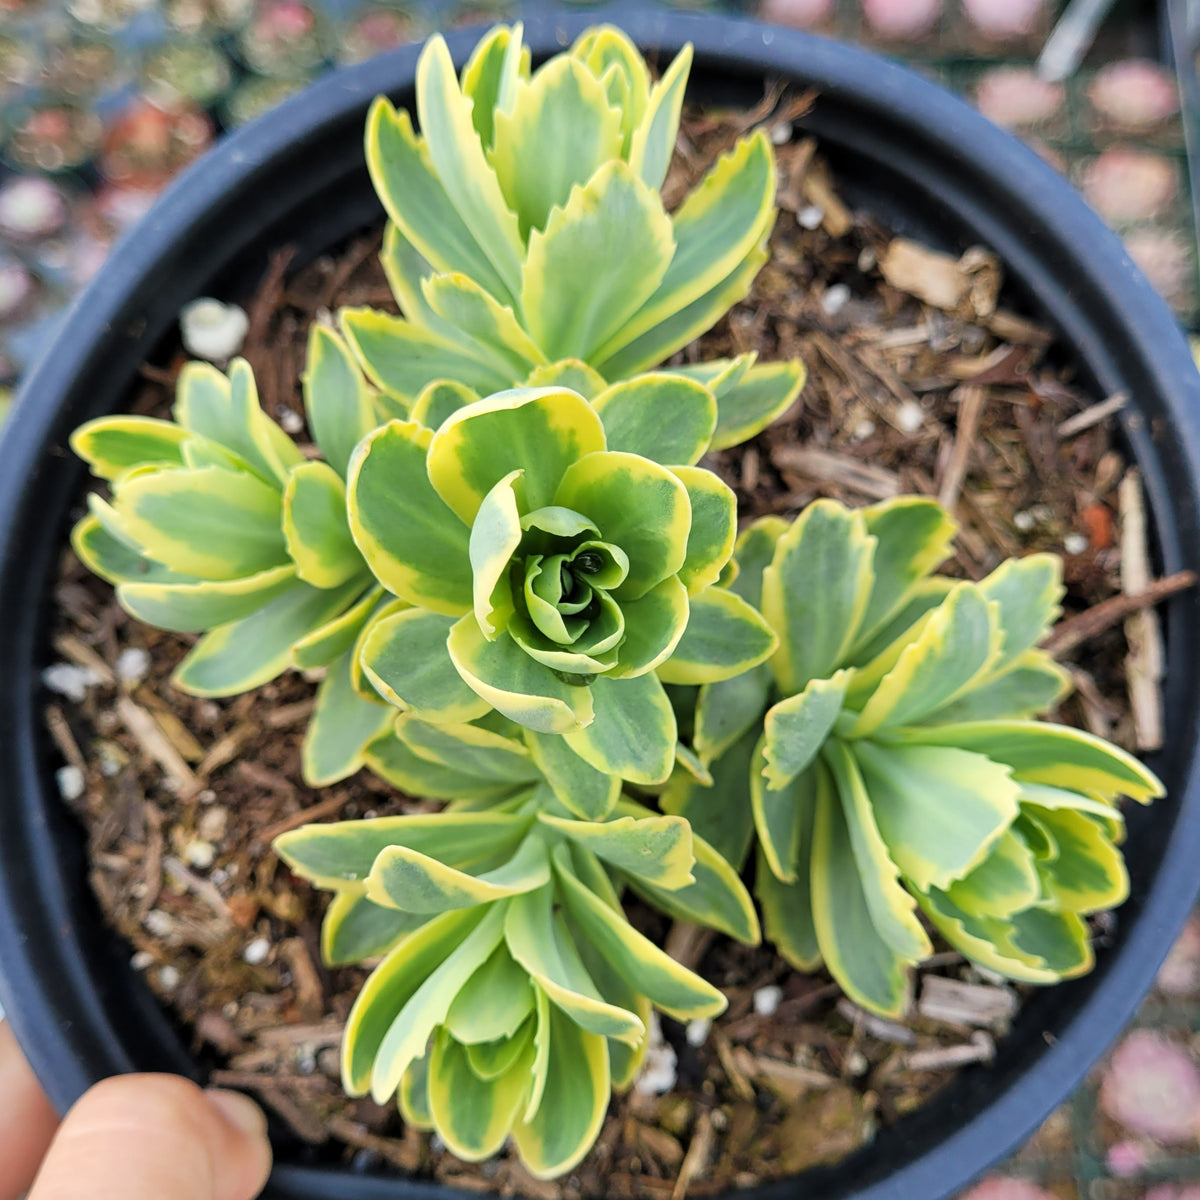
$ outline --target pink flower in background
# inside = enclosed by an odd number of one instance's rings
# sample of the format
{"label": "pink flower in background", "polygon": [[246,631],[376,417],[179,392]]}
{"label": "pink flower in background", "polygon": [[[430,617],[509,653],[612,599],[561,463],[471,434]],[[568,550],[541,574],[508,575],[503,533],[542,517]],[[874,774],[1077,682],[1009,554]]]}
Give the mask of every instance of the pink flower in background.
{"label": "pink flower in background", "polygon": [[1200,1071],[1182,1048],[1158,1034],[1147,1030],[1138,1030],[1128,1035],[1114,1053],[1103,1078],[1100,1091],[1100,1105],[1105,1114],[1132,1133],[1144,1135],[1164,1144],[1179,1144],[1194,1140],[1200,1131]]}
{"label": "pink flower in background", "polygon": [[876,34],[889,38],[910,41],[916,41],[933,31],[938,24],[942,13],[942,0],[862,0],[862,8],[867,21]]}
{"label": "pink flower in background", "polygon": [[1054,1195],[1026,1180],[996,1176],[984,1180],[959,1197],[959,1200],[1059,1200]]}

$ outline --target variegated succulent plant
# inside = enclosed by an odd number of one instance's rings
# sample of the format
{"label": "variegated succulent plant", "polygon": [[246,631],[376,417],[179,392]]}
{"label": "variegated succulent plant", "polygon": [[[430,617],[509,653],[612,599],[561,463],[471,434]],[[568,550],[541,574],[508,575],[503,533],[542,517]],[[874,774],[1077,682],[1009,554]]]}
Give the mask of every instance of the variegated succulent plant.
{"label": "variegated succulent plant", "polygon": [[[415,101],[422,134],[383,97],[376,101],[367,123],[366,150],[371,176],[389,219],[382,260],[403,317],[361,307],[340,312],[341,327],[363,368],[398,416],[408,416],[429,386],[449,379],[472,399],[513,386],[566,385],[592,399],[614,384],[663,363],[745,296],[767,255],[766,242],[775,218],[776,175],[771,143],[761,129],[737,143],[671,215],[659,194],[672,155],[692,56],[685,48],[656,83],[628,36],[612,26],[598,26],[532,73],[519,25],[495,28],[482,40],[458,79],[443,39],[431,38],[418,61]],[[798,361],[758,364],[750,354],[668,370],[710,386],[717,403],[711,442],[716,449],[743,441],[784,411],[800,392],[804,369]]]}
{"label": "variegated succulent plant", "polygon": [[[400,600],[379,610],[364,632],[359,663],[378,693],[430,722],[463,723],[495,710],[551,742],[566,771],[656,785],[669,777],[676,754],[676,722],[662,682],[697,683],[729,678],[767,659],[777,640],[758,612],[718,582],[733,549],[736,498],[714,474],[694,466],[702,437],[690,438],[687,422],[660,435],[653,422],[626,421],[623,402],[596,407],[564,387],[505,391],[455,410],[434,432],[414,421],[395,420],[369,434],[355,451],[348,473],[348,509],[353,537],[375,577]],[[625,388],[660,394],[659,384],[634,381]],[[669,386],[702,400],[690,382],[675,380]],[[625,449],[609,448],[610,426]],[[685,465],[662,465],[663,451]]]}
{"label": "variegated succulent plant", "polygon": [[227,375],[204,363],[188,363],[180,373],[173,421],[122,415],[95,419],[74,432],[70,445],[111,488],[111,503],[94,493],[88,496],[89,513],[73,529],[72,543],[84,565],[116,586],[119,603],[135,618],[161,629],[204,634],[175,671],[174,684],[193,695],[228,696],[260,686],[287,668],[327,667],[302,754],[306,779],[316,787],[359,769],[362,746],[391,720],[388,707],[351,687],[352,646],[381,592],[351,538],[346,516],[344,475],[353,446],[379,420],[367,389],[329,331],[313,327],[305,392],[308,421],[326,460],[310,460],[259,405],[253,374],[245,360],[234,360]]}
{"label": "variegated succulent plant", "polygon": [[823,963],[853,999],[875,1012],[898,1015],[906,1005],[909,968],[932,951],[920,914],[966,957],[1013,979],[1042,984],[1085,973],[1094,961],[1085,915],[1120,904],[1129,886],[1120,850],[1124,824],[1116,801],[1122,795],[1144,802],[1162,793],[1160,782],[1139,761],[1091,734],[1029,719],[1050,707],[1065,690],[1066,676],[1037,645],[1060,610],[1059,561],[1044,553],[1006,562],[978,584],[931,573],[948,553],[956,526],[935,503],[911,496],[853,512],[831,501],[815,502],[791,525],[770,517],[744,531],[736,555],[742,569],[733,586],[761,609],[781,641],[770,663],[732,680],[703,686],[693,700],[691,743],[697,758],[711,765],[712,785],[681,772],[662,799],[663,809],[684,815],[737,864],[758,834],[756,885],[767,933],[787,960],[803,970]]}
{"label": "variegated succulent plant", "polygon": [[[560,1176],[579,1161],[597,1137],[613,1089],[629,1086],[645,1058],[652,1006],[683,1020],[714,1016],[726,1007],[723,993],[671,958],[631,926],[623,912],[616,884],[624,880],[664,894],[714,886],[711,870],[697,880],[692,869],[699,856],[686,820],[653,814],[629,800],[607,822],[576,821],[524,758],[525,781],[489,812],[456,811],[302,827],[277,839],[276,848],[294,872],[335,893],[323,928],[324,951],[331,963],[384,954],[351,1009],[342,1046],[343,1081],[347,1092],[385,1102],[398,1092],[404,1119],[419,1128],[435,1128],[452,1153],[471,1161],[493,1155],[510,1135],[526,1167],[537,1177]],[[752,910],[736,875],[726,865],[722,884],[734,905]],[[494,762],[484,776],[493,786],[502,773]]]}

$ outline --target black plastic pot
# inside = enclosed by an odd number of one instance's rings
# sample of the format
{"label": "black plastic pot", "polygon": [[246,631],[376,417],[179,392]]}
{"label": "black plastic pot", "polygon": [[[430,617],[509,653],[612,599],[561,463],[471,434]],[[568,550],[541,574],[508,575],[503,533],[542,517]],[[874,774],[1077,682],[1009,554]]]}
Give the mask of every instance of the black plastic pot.
{"label": "black plastic pot", "polygon": [[[270,249],[293,242],[304,260],[381,217],[362,163],[361,133],[366,106],[378,91],[410,106],[416,50],[406,49],[332,76],[229,139],[176,183],[74,306],[57,343],[25,387],[0,447],[0,960],[5,976],[0,998],[54,1103],[67,1107],[92,1081],[136,1068],[197,1072],[180,1036],[128,962],[130,950],[106,929],[88,886],[80,832],[65,812],[54,785],[55,754],[42,728],[39,668],[45,660],[49,588],[83,470],[65,450],[68,434],[80,421],[124,404],[140,363],[171,335],[180,306],[199,294],[228,294],[258,279]],[[802,125],[820,138],[847,197],[907,234],[953,249],[983,242],[1003,258],[1010,282],[1009,299],[1057,328],[1062,351],[1097,398],[1120,391],[1133,398],[1123,417],[1130,450],[1143,474],[1163,570],[1200,567],[1200,378],[1171,315],[1110,234],[1062,179],[1019,143],[928,82],[866,53],[810,36],[707,16],[617,9],[528,19],[527,36],[536,57],[546,57],[602,16],[622,24],[644,49],[673,53],[689,40],[696,44],[695,96],[717,100],[756,101],[765,75],[820,89],[820,99]],[[842,1164],[760,1187],[753,1196],[831,1200],[940,1200],[1016,1145],[1068,1094],[1133,1013],[1193,901],[1200,876],[1200,684],[1200,597],[1194,592],[1172,600],[1168,612],[1167,749],[1154,764],[1169,785],[1169,799],[1131,815],[1127,854],[1134,887],[1089,979],[1039,992],[1025,1005],[994,1066],[966,1070],[937,1098]],[[281,1138],[271,1195],[292,1200],[357,1200],[446,1195],[444,1188],[322,1166],[320,1157]],[[461,62],[474,35],[455,35],[450,45]]]}

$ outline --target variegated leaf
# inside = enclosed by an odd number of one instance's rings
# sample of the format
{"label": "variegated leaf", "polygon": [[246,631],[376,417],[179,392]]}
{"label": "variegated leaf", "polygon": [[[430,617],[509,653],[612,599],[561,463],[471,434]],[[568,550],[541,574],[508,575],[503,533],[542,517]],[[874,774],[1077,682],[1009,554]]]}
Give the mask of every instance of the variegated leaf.
{"label": "variegated leaf", "polygon": [[363,700],[352,687],[350,651],[346,651],[330,665],[327,675],[318,688],[315,705],[304,736],[301,752],[302,777],[307,785],[315,788],[328,786],[352,775],[364,765],[366,745],[390,727],[393,714],[386,706]]}
{"label": "variegated leaf", "polygon": [[784,415],[799,397],[807,378],[806,367],[798,360],[754,364],[735,382],[723,387],[714,386],[718,413],[711,449],[720,450],[743,443]]}
{"label": "variegated leaf", "polygon": [[78,427],[70,436],[70,448],[88,463],[94,475],[110,481],[118,479],[130,469],[144,465],[183,466],[182,443],[192,436],[190,431],[174,422],[141,416],[120,415],[97,418]]}
{"label": "variegated leaf", "polygon": [[673,710],[657,677],[653,673],[627,679],[595,678],[588,689],[594,718],[583,727],[566,731],[564,737],[572,750],[597,770],[641,785],[652,785],[664,782],[672,771],[677,730]]}
{"label": "variegated leaf", "polygon": [[122,582],[117,589],[117,598],[123,608],[139,620],[159,628],[180,632],[199,632],[248,617],[264,605],[282,594],[299,586],[294,565],[282,565],[240,578],[224,580],[203,580],[188,583]]}
{"label": "variegated leaf", "polygon": [[761,615],[734,592],[710,586],[691,597],[687,626],[673,653],[658,669],[659,677],[665,682],[675,684],[707,684],[734,677],[766,661],[777,647],[778,641],[773,631]]}
{"label": "variegated leaf", "polygon": [[622,816],[602,823],[568,820],[541,813],[537,819],[571,841],[577,843],[611,866],[661,888],[673,890],[694,882],[691,870],[694,860],[691,829],[685,819],[674,816],[648,815],[644,817]]}
{"label": "variegated leaf", "polygon": [[310,431],[330,467],[344,479],[354,447],[376,424],[374,396],[342,338],[332,329],[315,321],[310,328],[304,372],[302,376],[303,397]]}
{"label": "variegated leaf", "polygon": [[602,821],[610,814],[620,795],[621,781],[619,777],[596,769],[575,753],[560,735],[548,734],[526,731],[526,740],[535,763],[541,771],[558,799],[569,811],[586,821]]}
{"label": "variegated leaf", "polygon": [[427,918],[375,905],[367,899],[362,885],[350,885],[337,890],[322,921],[321,940],[322,961],[329,966],[350,965],[387,954],[402,939],[419,928]]}
{"label": "variegated leaf", "polygon": [[686,378],[661,372],[651,372],[613,384],[591,401],[603,420],[609,450],[630,452],[669,466],[696,464],[708,448],[716,425],[717,405],[712,393],[702,384]]}
{"label": "variegated leaf", "polygon": [[365,564],[355,545],[347,523],[345,487],[340,476],[326,463],[314,460],[295,467],[290,474],[283,495],[283,531],[289,555],[296,564],[300,578],[314,586],[325,588],[335,587],[365,571]]}
{"label": "variegated leaf", "polygon": [[733,552],[737,531],[736,498],[731,488],[712,472],[698,467],[678,466],[671,469],[687,489],[691,508],[691,520],[684,563],[680,568],[679,576],[692,595],[719,582]]}

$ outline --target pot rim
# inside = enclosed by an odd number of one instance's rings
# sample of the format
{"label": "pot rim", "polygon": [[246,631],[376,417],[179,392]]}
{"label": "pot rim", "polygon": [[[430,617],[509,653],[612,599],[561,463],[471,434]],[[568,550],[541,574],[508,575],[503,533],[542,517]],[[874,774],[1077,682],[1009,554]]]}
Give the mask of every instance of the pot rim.
{"label": "pot rim", "polygon": [[[69,910],[52,896],[63,887],[63,866],[32,849],[46,838],[46,824],[65,820],[39,748],[37,678],[27,618],[18,621],[12,583],[25,568],[18,528],[29,519],[28,482],[46,471],[61,437],[56,404],[89,369],[98,347],[127,321],[131,294],[168,259],[170,248],[233,191],[269,185],[273,167],[321,129],[334,129],[381,92],[396,93],[411,84],[419,46],[407,46],[354,67],[340,68],[225,140],[173,183],[69,309],[58,338],[22,388],[0,443],[0,511],[18,516],[0,527],[0,661],[9,662],[9,705],[0,705],[0,756],[16,766],[11,778],[0,780],[0,845],[8,845],[0,878],[0,1000],[54,1102],[63,1108],[100,1074],[134,1067],[124,1047],[96,1048],[111,1033],[103,987],[81,964]],[[526,36],[536,58],[554,53],[586,27],[607,19],[625,29],[640,47],[674,53],[688,40],[695,45],[696,68],[744,77],[791,76],[858,113],[852,139],[871,136],[865,113],[908,127],[914,144],[894,148],[897,156],[941,157],[961,171],[964,187],[989,183],[995,194],[972,215],[978,225],[999,201],[1058,251],[1061,278],[1046,280],[1037,301],[1053,307],[1058,286],[1065,305],[1091,296],[1092,318],[1062,329],[1103,387],[1106,379],[1139,374],[1168,421],[1177,479],[1169,479],[1151,432],[1133,411],[1124,423],[1144,478],[1167,571],[1200,561],[1200,379],[1175,321],[1113,235],[1062,178],[1027,148],[942,89],[868,52],[811,35],[743,20],[620,4],[581,12],[526,16]],[[1079,1081],[1132,1015],[1194,900],[1200,835],[1200,766],[1195,753],[1200,716],[1177,670],[1168,677],[1168,711],[1178,701],[1173,754],[1182,784],[1162,811],[1177,813],[1152,878],[1130,901],[1130,923],[1090,980],[1057,988],[1027,1004],[1053,1028],[1064,1003],[1072,1011],[1053,1043],[987,1069],[982,1107],[964,1090],[949,1133],[943,1116],[930,1123],[935,1100],[838,1166],[767,1183],[752,1191],[760,1200],[795,1195],[799,1177],[812,1200],[853,1195],[856,1200],[929,1200],[952,1193],[1024,1139]],[[363,1198],[459,1194],[440,1185],[351,1175],[338,1170],[282,1165],[273,1176],[277,1195],[317,1198],[336,1180],[342,1193]],[[1187,646],[1197,606],[1179,599],[1171,605],[1172,650]],[[879,1169],[880,1146],[899,1147],[897,1128],[924,1145],[893,1171]],[[463,62],[479,33],[479,28],[446,37],[457,64]],[[848,1190],[835,1181],[848,1172],[854,1179]],[[31,912],[30,893],[38,894],[43,907]],[[60,977],[48,978],[46,956]]]}

